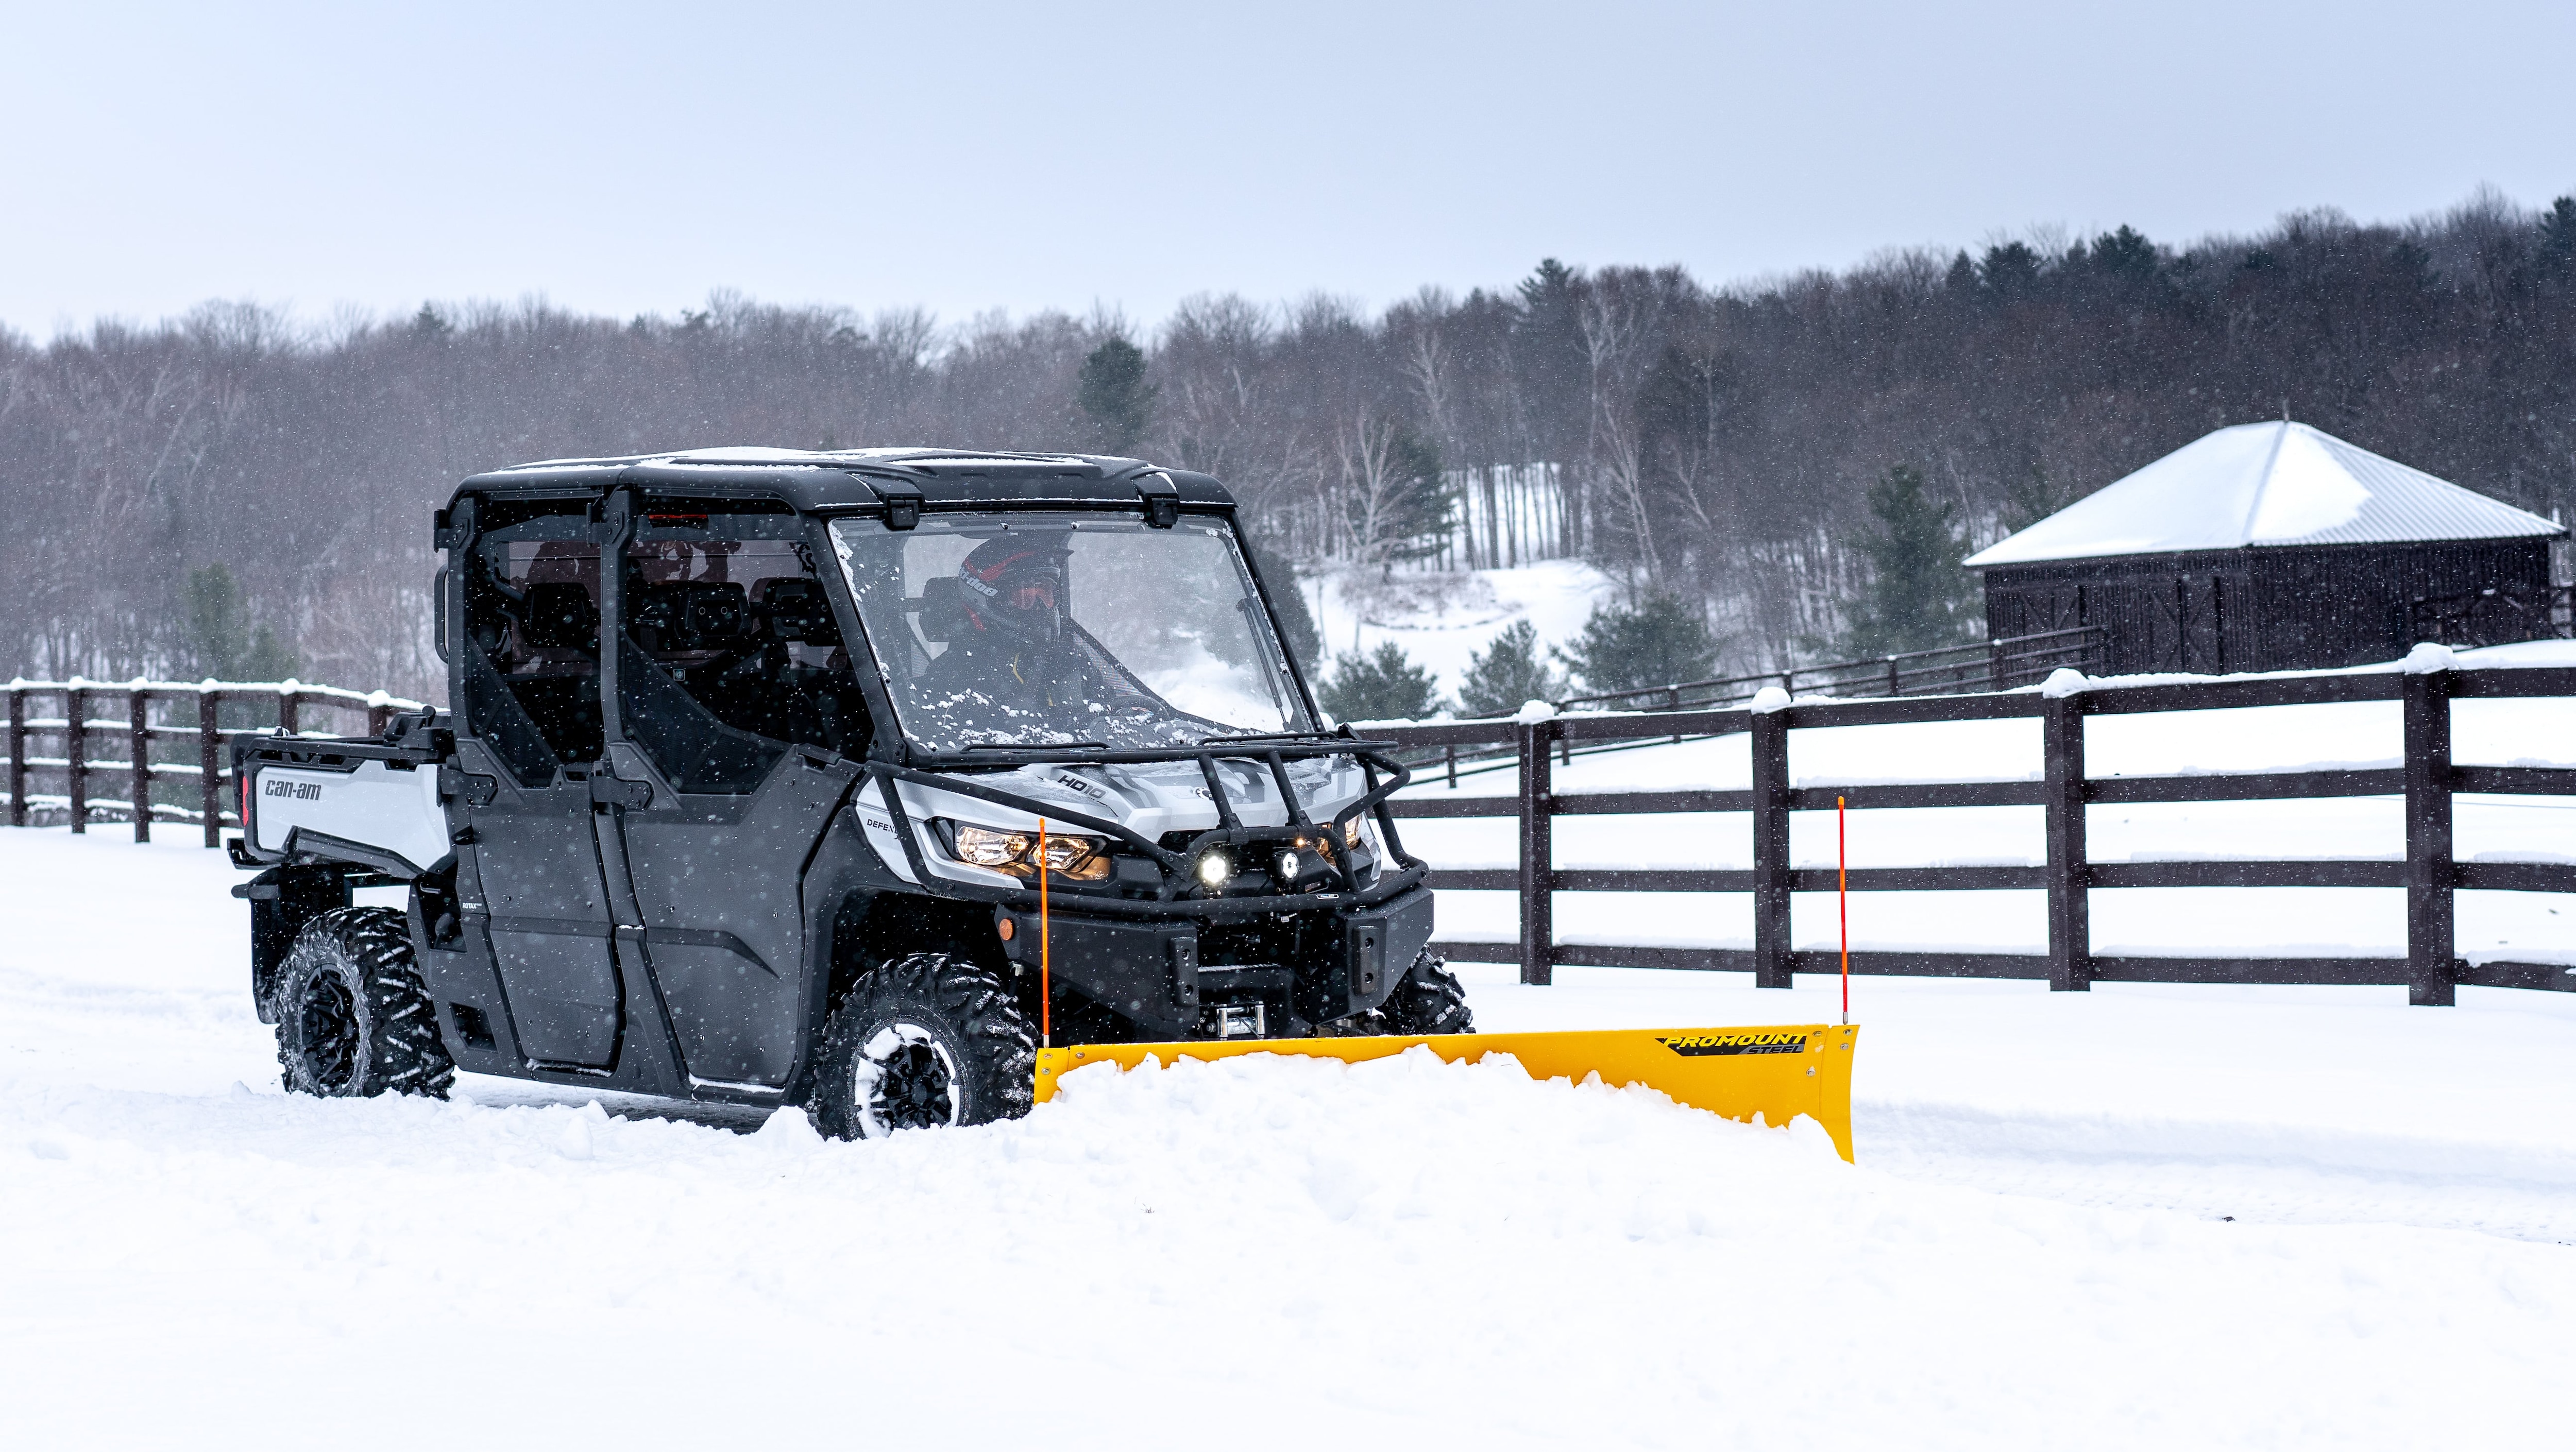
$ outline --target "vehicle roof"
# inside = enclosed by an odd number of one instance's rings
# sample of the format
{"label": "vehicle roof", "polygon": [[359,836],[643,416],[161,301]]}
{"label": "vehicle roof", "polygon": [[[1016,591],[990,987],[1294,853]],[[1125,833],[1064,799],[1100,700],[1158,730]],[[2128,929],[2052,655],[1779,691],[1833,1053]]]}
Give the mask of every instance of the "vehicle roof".
{"label": "vehicle roof", "polygon": [[456,496],[543,497],[602,491],[619,484],[678,490],[710,497],[774,498],[801,512],[877,507],[888,495],[918,493],[924,506],[1140,504],[1146,483],[1162,494],[1176,491],[1183,506],[1233,508],[1233,496],[1212,476],[1123,457],[902,447],[815,451],[764,447],[723,447],[618,457],[543,460],[479,474],[461,481]]}

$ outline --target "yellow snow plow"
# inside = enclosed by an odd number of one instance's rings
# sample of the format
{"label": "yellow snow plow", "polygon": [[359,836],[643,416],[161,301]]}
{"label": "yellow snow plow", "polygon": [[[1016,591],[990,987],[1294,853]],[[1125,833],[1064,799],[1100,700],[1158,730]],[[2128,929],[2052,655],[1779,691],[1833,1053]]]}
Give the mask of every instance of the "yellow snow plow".
{"label": "yellow snow plow", "polygon": [[1421,1044],[1448,1062],[1478,1061],[1491,1052],[1511,1055],[1533,1078],[1581,1081],[1593,1073],[1614,1087],[1637,1083],[1659,1090],[1676,1101],[1741,1121],[1758,1114],[1771,1126],[1784,1126],[1801,1113],[1820,1123],[1845,1161],[1852,1160],[1849,1091],[1857,1026],[1793,1025],[1787,1026],[1405,1036],[1230,1040],[1071,1046],[1039,1050],[1034,1096],[1041,1104],[1053,1098],[1061,1075],[1105,1061],[1133,1069],[1149,1055],[1166,1064],[1185,1057],[1204,1061],[1260,1053],[1332,1058],[1354,1063],[1390,1057]]}

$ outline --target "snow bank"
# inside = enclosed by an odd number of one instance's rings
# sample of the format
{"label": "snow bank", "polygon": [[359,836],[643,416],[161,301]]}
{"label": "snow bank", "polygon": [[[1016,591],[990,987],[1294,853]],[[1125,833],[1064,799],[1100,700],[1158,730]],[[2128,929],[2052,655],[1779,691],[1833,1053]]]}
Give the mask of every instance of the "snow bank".
{"label": "snow bank", "polygon": [[1651,1092],[1532,1082],[1509,1062],[1450,1067],[1425,1054],[1366,1066],[1259,1058],[1070,1077],[1059,1102],[1016,1124],[839,1145],[770,1124],[754,1135],[582,1107],[152,1095],[97,1088],[13,1092],[0,1142],[27,1146],[0,1194],[0,1230],[19,1251],[0,1283],[43,1332],[15,1336],[0,1386],[29,1442],[319,1447],[364,1424],[371,1445],[452,1444],[457,1412],[520,1437],[724,1442],[866,1429],[875,1440],[933,1436],[970,1419],[977,1443],[1131,1447],[1188,1426],[1237,1446],[1479,1445],[2048,1447],[2080,1424],[2087,1446],[2387,1446],[2508,1433],[2555,1403],[2556,1345],[2576,1315],[2576,1263],[2555,1247],[2382,1228],[2300,1229],[2078,1208],[1906,1181],[1842,1165],[1819,1133],[1773,1134],[1676,1107]]}

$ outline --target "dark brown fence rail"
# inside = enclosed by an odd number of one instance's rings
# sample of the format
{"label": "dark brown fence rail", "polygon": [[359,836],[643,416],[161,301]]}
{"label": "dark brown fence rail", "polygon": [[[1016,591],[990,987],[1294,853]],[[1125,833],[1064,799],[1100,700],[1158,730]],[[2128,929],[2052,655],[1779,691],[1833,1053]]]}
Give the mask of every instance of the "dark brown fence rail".
{"label": "dark brown fence rail", "polygon": [[2434,640],[2481,646],[2576,636],[2576,583],[2530,586],[2514,585],[2491,587],[2438,597],[2418,597],[2407,607],[2403,639]]}
{"label": "dark brown fence rail", "polygon": [[1569,698],[1556,704],[1562,707],[1594,706],[1625,710],[1704,708],[1745,702],[1767,686],[1790,692],[1861,692],[1897,696],[2007,689],[2037,683],[2057,669],[2097,670],[2101,663],[2102,631],[2098,626],[2079,627],[1858,661],[1825,664],[1744,676],[1684,682]]}
{"label": "dark brown fence rail", "polygon": [[[2576,864],[2453,861],[2451,796],[2458,793],[2576,796],[2576,768],[2454,766],[2451,759],[2450,702],[2462,698],[2576,697],[2576,667],[2226,679],[2092,688],[2058,696],[2029,692],[1798,703],[1760,713],[1747,708],[1369,728],[1368,735],[1441,756],[1497,748],[1512,751],[1519,784],[1514,796],[1412,795],[1390,804],[1399,818],[1514,817],[1519,832],[1517,869],[1432,872],[1432,887],[1515,891],[1521,919],[1517,946],[1453,941],[1434,946],[1460,957],[1510,950],[1524,983],[1547,984],[1556,964],[1751,971],[1760,987],[1788,988],[1795,972],[1835,972],[1835,955],[1791,950],[1791,893],[1834,890],[1834,872],[1790,866],[1790,813],[1834,808],[1837,796],[1865,809],[2019,805],[2044,808],[2045,864],[2035,866],[1866,868],[1849,872],[1851,891],[2044,889],[2049,940],[2045,954],[1913,951],[1852,953],[1854,973],[2047,979],[2059,991],[2116,981],[2407,985],[2412,1004],[2449,1005],[2458,984],[2576,990],[2576,976],[2559,964],[2462,962],[2454,953],[2455,889],[2576,892]],[[2406,890],[2406,957],[2104,957],[2090,951],[2089,892],[2095,888],[2365,886]],[[2084,722],[2091,716],[2356,701],[2399,701],[2404,733],[2403,768],[2089,779],[2084,772]],[[2221,860],[2091,864],[2085,851],[2087,805],[2402,795],[2406,819],[2404,861]],[[2041,780],[1792,786],[1787,765],[1791,731],[1857,725],[2037,718],[2042,722]],[[1552,867],[1552,822],[1565,815],[1747,811],[1752,818],[1752,869],[1577,870]],[[1750,892],[1754,903],[1754,947],[1744,950],[1554,942],[1554,894],[1571,891]],[[1585,743],[1634,743],[1748,733],[1753,777],[1750,789],[1555,793],[1551,780],[1556,757]]]}
{"label": "dark brown fence rail", "polygon": [[[93,821],[131,818],[136,842],[148,841],[155,820],[201,823],[205,847],[219,847],[222,827],[240,825],[227,775],[226,738],[273,730],[302,731],[309,709],[364,716],[366,734],[383,732],[394,713],[420,707],[409,700],[297,683],[102,683],[76,679],[65,682],[15,680],[7,685],[6,809],[8,825],[21,827],[59,814],[77,834]],[[98,776],[121,777],[120,791],[103,797],[93,789]],[[46,706],[61,714],[38,714]]]}

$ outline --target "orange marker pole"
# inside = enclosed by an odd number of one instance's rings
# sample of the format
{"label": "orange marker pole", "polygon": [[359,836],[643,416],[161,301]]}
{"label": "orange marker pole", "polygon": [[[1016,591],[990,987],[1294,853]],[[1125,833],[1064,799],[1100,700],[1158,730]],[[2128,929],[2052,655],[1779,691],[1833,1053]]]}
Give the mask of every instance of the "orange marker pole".
{"label": "orange marker pole", "polygon": [[1039,845],[1037,863],[1041,912],[1041,1047],[1051,1047],[1051,964],[1050,959],[1051,937],[1049,917],[1048,871],[1046,858],[1047,830],[1045,818],[1041,818],[1039,824]]}
{"label": "orange marker pole", "polygon": [[1845,822],[1845,797],[1837,796],[1837,856],[1838,912],[1840,927],[1842,1022],[1848,1025],[1849,1003],[1849,967],[1847,865]]}

